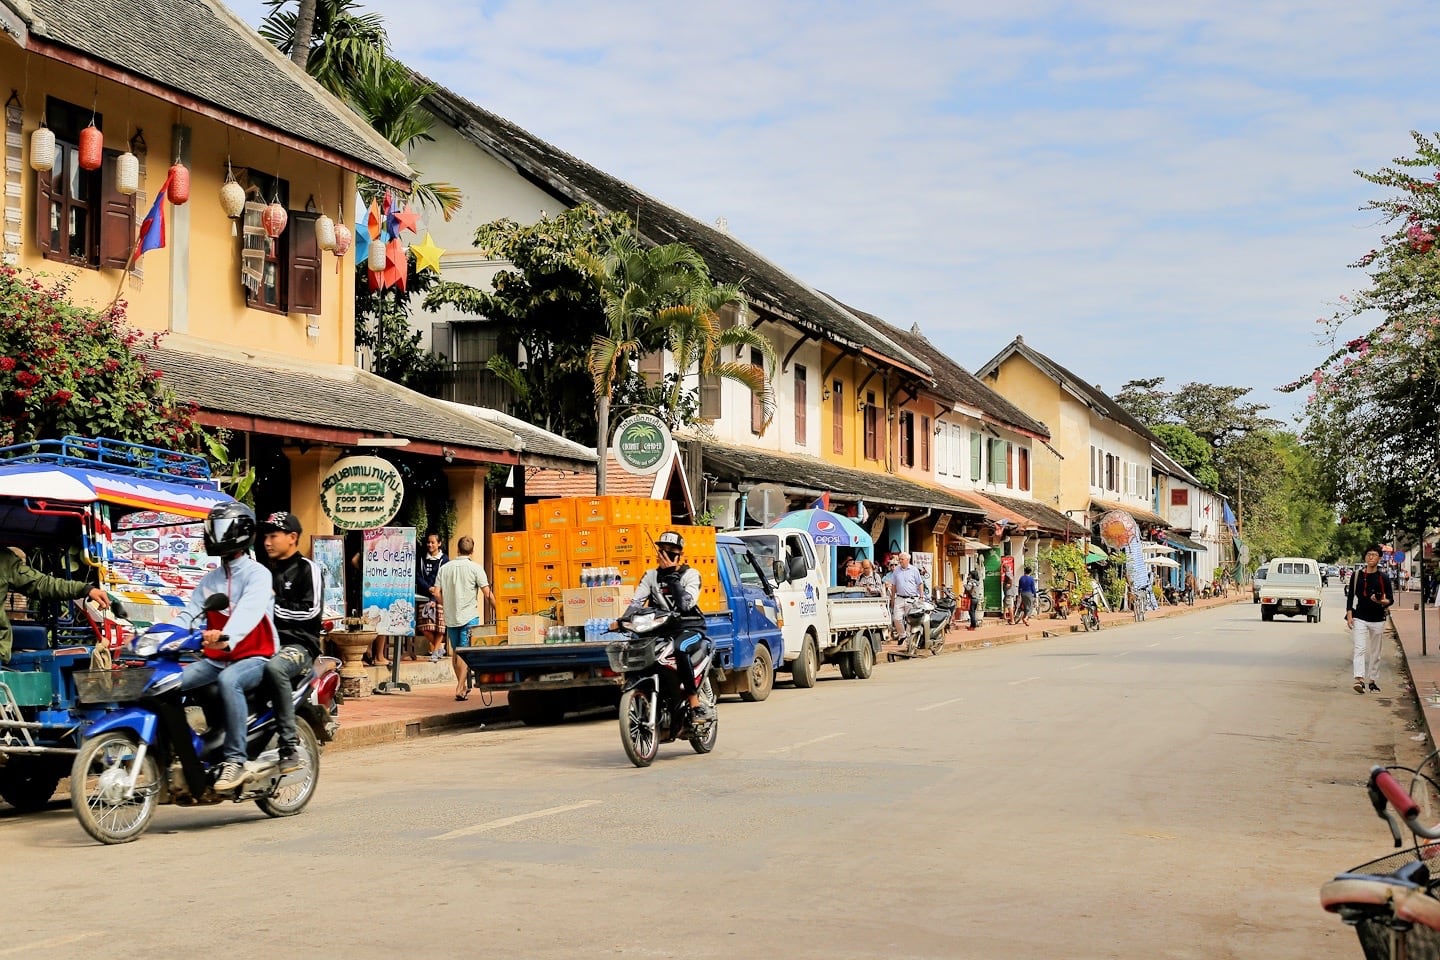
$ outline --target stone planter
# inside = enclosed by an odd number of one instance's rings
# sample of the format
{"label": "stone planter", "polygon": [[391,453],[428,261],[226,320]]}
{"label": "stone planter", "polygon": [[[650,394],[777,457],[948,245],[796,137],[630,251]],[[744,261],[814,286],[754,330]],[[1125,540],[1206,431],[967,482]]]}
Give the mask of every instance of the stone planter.
{"label": "stone planter", "polygon": [[372,682],[363,659],[377,635],[372,631],[336,631],[329,634],[327,639],[335,646],[342,660],[340,672],[342,694],[349,699],[369,696],[372,691]]}

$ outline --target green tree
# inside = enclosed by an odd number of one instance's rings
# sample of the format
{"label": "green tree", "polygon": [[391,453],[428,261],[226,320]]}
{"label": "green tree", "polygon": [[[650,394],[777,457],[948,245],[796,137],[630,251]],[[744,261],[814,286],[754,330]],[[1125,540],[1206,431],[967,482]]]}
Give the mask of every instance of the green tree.
{"label": "green tree", "polygon": [[[1434,248],[1440,231],[1440,147],[1435,138],[1412,131],[1415,152],[1374,173],[1355,172],[1384,193],[1361,208],[1379,216],[1387,230],[1378,245],[1352,265],[1367,272],[1367,284],[1321,323],[1322,341],[1332,348],[1328,358],[1311,374],[1281,388],[1287,390],[1311,389],[1305,412],[1305,438],[1318,460],[1320,480],[1330,491],[1349,524],[1364,524],[1384,535],[1416,535],[1440,522],[1440,323],[1440,268]],[[1363,325],[1365,332],[1354,336],[1353,324]]]}
{"label": "green tree", "polygon": [[145,352],[158,346],[159,335],[146,335],[126,323],[123,301],[104,311],[70,302],[71,275],[51,276],[0,266],[0,446],[72,434],[106,437],[194,453],[207,453],[206,435],[196,422],[194,405],[180,401],[164,386],[162,372],[149,364]]}
{"label": "green tree", "polygon": [[1219,475],[1212,462],[1213,452],[1211,446],[1184,424],[1154,423],[1151,429],[1162,441],[1167,451],[1179,464],[1187,469],[1205,486],[1218,491],[1221,485]]}
{"label": "green tree", "polygon": [[[361,5],[353,0],[313,0],[313,15],[306,20],[301,11],[290,9],[295,0],[265,0],[270,11],[257,29],[260,35],[302,67],[328,90],[343,100],[350,79],[384,54],[388,44],[383,18],[378,13],[360,13]],[[301,7],[311,0],[301,0]],[[304,60],[298,55],[304,50]]]}
{"label": "green tree", "polygon": [[441,366],[441,360],[423,348],[421,333],[411,324],[410,315],[413,294],[423,296],[438,280],[432,271],[416,271],[414,255],[407,252],[407,284],[404,290],[394,287],[371,291],[369,287],[367,266],[362,262],[356,266],[355,338],[357,346],[369,347],[371,351],[371,370],[377,375],[411,388],[421,388]]}

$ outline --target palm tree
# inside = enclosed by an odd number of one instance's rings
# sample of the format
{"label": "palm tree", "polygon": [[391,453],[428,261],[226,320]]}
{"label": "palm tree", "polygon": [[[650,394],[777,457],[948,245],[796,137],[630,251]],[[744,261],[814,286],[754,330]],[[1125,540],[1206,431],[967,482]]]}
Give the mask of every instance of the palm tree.
{"label": "palm tree", "polygon": [[[306,23],[303,7],[312,0],[298,0],[302,7],[299,13],[287,9],[295,0],[265,0],[270,10],[258,29],[260,35],[302,67],[331,92],[344,100],[350,79],[368,63],[385,54],[389,42],[382,17],[375,13],[358,14],[359,4],[354,0],[313,0],[314,13]],[[309,38],[305,37],[305,26],[310,27]],[[304,59],[299,56],[303,49]]]}
{"label": "palm tree", "polygon": [[588,359],[597,399],[597,496],[605,493],[610,408],[615,387],[630,371],[633,363],[642,353],[667,346],[675,353],[678,375],[671,386],[668,400],[672,408],[678,403],[682,380],[687,373],[717,375],[742,382],[766,398],[767,411],[772,404],[766,371],[723,360],[722,347],[743,342],[763,350],[771,371],[775,366],[773,346],[751,328],[720,329],[717,311],[726,304],[744,302],[738,285],[714,285],[702,256],[682,242],[649,247],[634,234],[625,234],[613,242],[602,258],[586,255],[579,258],[598,282],[608,330],[593,339]]}

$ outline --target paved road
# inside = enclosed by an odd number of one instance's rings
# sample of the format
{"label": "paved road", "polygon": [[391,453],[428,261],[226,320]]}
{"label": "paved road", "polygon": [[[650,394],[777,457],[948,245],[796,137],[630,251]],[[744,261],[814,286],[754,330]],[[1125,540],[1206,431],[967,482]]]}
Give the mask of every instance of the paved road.
{"label": "paved road", "polygon": [[200,952],[211,958],[316,955],[347,957],[926,957],[1357,957],[1352,933],[1316,907],[1318,884],[1334,871],[1380,854],[1388,840],[1358,787],[1369,765],[1406,739],[1398,706],[1348,691],[1348,648],[1332,600],[1326,623],[1262,623],[1248,603],[1121,629],[884,666],[866,683],[827,679],[810,692],[779,688],[767,704],[722,703],[719,748],[707,758],[671,744],[648,771],[626,763],[613,721],[574,722],[551,729],[497,728],[338,754],[326,764],[318,798],[302,817],[271,822],[251,806],[161,811],[150,833],[134,844],[106,849],[88,842],[64,806],[27,819],[0,813],[0,851],[9,899],[0,954],[148,959]]}

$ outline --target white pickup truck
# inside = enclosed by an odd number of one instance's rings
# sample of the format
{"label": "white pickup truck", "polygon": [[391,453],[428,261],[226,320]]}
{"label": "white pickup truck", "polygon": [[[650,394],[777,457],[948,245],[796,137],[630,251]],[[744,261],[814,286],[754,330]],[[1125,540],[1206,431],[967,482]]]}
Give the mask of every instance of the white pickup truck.
{"label": "white pickup truck", "polygon": [[869,597],[860,592],[829,587],[828,550],[817,546],[808,533],[799,530],[763,529],[726,531],[746,541],[764,570],[773,570],[776,597],[783,620],[783,661],[776,668],[789,671],[796,687],[813,687],[820,665],[835,662],[846,679],[868,679],[890,625],[890,613],[885,597]]}
{"label": "white pickup truck", "polygon": [[1322,587],[1319,567],[1315,559],[1283,557],[1271,560],[1267,565],[1268,572],[1260,587],[1261,616],[1263,621],[1271,621],[1276,614],[1288,616],[1305,616],[1309,622],[1320,622],[1322,613]]}

